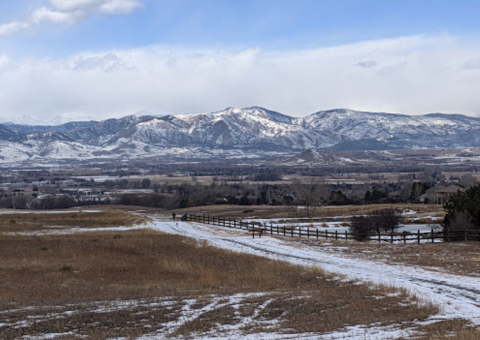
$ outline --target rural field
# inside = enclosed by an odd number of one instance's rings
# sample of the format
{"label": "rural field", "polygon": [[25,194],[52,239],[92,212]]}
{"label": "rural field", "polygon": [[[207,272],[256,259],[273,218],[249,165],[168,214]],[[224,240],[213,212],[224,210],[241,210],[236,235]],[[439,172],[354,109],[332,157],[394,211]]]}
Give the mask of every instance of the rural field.
{"label": "rural field", "polygon": [[[92,208],[44,212],[1,210],[0,215],[0,332],[2,339],[294,339],[302,338],[319,339],[479,339],[480,309],[477,303],[480,256],[477,243],[392,244],[346,240],[289,238],[271,235],[253,239],[249,232],[200,223],[173,221],[169,211],[161,212],[145,208],[96,206]],[[290,224],[303,223],[303,215],[276,208],[254,207],[247,213],[230,206],[214,206],[194,212],[221,216],[240,217],[246,220],[289,220]],[[365,207],[322,208],[312,223],[327,224],[329,228],[343,227],[329,222],[339,217],[345,224],[349,215],[360,214]],[[438,206],[409,206],[404,208],[410,222],[434,223],[442,213]],[[178,218],[186,211],[177,210]]]}

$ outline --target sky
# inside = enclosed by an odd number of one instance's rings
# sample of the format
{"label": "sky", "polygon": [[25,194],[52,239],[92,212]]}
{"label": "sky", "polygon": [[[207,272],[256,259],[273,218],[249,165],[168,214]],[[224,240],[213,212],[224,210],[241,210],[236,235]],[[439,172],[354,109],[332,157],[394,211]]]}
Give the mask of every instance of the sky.
{"label": "sky", "polygon": [[322,110],[337,108],[418,115],[434,112],[457,113],[480,117],[480,20],[480,1],[470,0],[178,0],[0,0],[0,121],[20,121],[24,115],[41,122],[92,119],[98,120],[134,114],[180,114],[217,111],[229,107],[260,106],[294,116],[304,116]]}

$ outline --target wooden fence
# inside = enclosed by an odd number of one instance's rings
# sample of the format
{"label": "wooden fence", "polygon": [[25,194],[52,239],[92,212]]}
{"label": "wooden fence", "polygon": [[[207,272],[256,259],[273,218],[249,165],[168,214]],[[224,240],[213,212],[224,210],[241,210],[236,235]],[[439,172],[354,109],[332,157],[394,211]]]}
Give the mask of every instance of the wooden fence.
{"label": "wooden fence", "polygon": [[429,243],[449,241],[480,241],[480,230],[439,231],[422,232],[418,231],[413,233],[409,232],[397,232],[368,234],[361,237],[347,231],[341,232],[337,230],[333,231],[306,227],[285,226],[249,221],[245,221],[205,215],[186,214],[182,216],[182,221],[190,221],[236,229],[244,230],[252,233],[252,237],[260,237],[264,234],[304,238],[310,238],[343,239],[359,239],[364,241],[415,243]]}

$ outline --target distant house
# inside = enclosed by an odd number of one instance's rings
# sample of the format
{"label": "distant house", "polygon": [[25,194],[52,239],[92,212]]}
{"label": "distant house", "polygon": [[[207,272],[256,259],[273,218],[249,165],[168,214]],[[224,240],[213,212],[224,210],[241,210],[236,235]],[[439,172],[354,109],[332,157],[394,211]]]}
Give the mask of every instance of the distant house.
{"label": "distant house", "polygon": [[226,198],[215,198],[215,204],[228,204],[228,199]]}
{"label": "distant house", "polygon": [[449,200],[451,196],[455,194],[460,191],[464,193],[465,189],[459,186],[455,185],[450,185],[448,186],[435,186],[429,189],[419,198],[421,203],[440,204],[445,202]]}

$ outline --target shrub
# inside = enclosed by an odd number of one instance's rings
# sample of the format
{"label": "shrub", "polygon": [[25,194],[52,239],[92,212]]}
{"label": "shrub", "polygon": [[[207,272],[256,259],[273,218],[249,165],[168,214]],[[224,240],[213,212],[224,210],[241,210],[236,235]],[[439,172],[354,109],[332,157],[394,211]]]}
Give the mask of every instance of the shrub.
{"label": "shrub", "polygon": [[399,227],[400,215],[398,211],[390,208],[391,209],[383,209],[374,211],[366,215],[362,216],[354,216],[351,220],[350,228],[350,232],[354,235],[355,239],[360,240],[367,240],[369,234],[391,231],[393,231]]}
{"label": "shrub", "polygon": [[350,228],[349,228],[351,233],[353,234],[355,239],[359,241],[364,241],[368,239],[368,235],[372,233],[375,230],[372,224],[372,220],[365,216],[354,216],[351,221]]}

